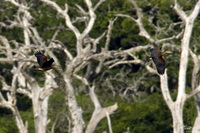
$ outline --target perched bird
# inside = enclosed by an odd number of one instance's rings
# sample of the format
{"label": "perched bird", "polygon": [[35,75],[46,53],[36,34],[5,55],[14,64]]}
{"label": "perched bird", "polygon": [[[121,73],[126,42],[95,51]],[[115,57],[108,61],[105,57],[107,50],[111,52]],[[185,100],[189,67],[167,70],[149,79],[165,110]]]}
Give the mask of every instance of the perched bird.
{"label": "perched bird", "polygon": [[162,56],[165,54],[173,53],[170,51],[161,52],[161,48],[163,47],[156,47],[154,48],[153,48],[150,50],[151,54],[151,56],[146,58],[148,59],[146,60],[150,61],[152,59],[156,66],[157,70],[158,73],[162,75],[163,73],[164,75],[165,69],[165,61]]}
{"label": "perched bird", "polygon": [[52,65],[54,61],[54,59],[52,58],[48,60],[47,61],[47,57],[39,51],[38,50],[35,54],[36,58],[37,56],[37,61],[40,67],[34,69],[40,71],[45,71],[56,68],[60,68],[60,66],[56,66],[58,65],[54,66]]}

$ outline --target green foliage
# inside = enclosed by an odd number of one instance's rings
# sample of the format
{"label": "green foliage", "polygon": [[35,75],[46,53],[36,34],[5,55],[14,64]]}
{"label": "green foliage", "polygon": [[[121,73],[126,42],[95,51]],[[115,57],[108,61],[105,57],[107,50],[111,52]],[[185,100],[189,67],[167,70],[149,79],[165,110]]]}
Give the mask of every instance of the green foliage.
{"label": "green foliage", "polygon": [[0,129],[1,133],[19,133],[18,129],[16,125],[16,123],[13,117],[13,115],[9,114],[11,115],[6,115],[2,117],[1,115],[0,120],[0,126],[1,124]]}
{"label": "green foliage", "polygon": [[[24,124],[26,120],[28,123],[28,129],[29,133],[35,133],[34,118],[33,113],[33,109],[30,107],[28,110],[24,111],[20,111],[20,116],[21,114],[22,119],[24,122]],[[31,99],[27,99],[25,100],[29,100]],[[25,104],[24,106],[26,106]]]}
{"label": "green foliage", "polygon": [[[163,99],[161,94],[159,77],[148,73],[144,66],[131,64],[117,66],[112,69],[103,66],[102,71],[99,75],[95,75],[92,80],[96,83],[96,92],[102,106],[105,107],[118,102],[119,107],[118,111],[111,115],[113,132],[118,133],[125,132],[129,126],[131,133],[167,133],[172,132],[172,121],[170,113]],[[180,24],[174,26],[174,30],[170,29],[171,24],[175,22],[180,22],[180,19],[173,9],[173,0],[135,0],[138,5],[143,11],[143,16],[142,21],[147,32],[155,39],[159,39],[175,35],[183,29]],[[29,10],[34,19],[31,20],[31,24],[36,28],[47,46],[59,26],[60,30],[56,39],[62,42],[69,50],[73,56],[76,55],[76,36],[65,26],[65,21],[55,10],[39,1],[29,1],[32,5]],[[109,46],[109,50],[116,50],[121,51],[136,46],[150,44],[146,38],[139,36],[139,27],[133,20],[126,18],[118,17],[114,24],[111,37],[111,41]],[[116,18],[116,14],[127,14],[136,19],[137,19],[136,12],[130,2],[121,0],[110,0],[104,2],[96,11],[97,19],[93,28],[89,35],[94,38],[99,37],[102,33],[106,31],[110,19]],[[65,99],[66,95],[62,87],[53,93],[49,100],[49,111],[48,116],[51,120],[48,126],[48,130],[51,130],[53,123],[57,120],[55,132],[67,132],[68,120],[66,116],[70,117]],[[169,88],[174,101],[176,98],[180,51],[173,49],[174,55],[169,55],[164,57],[167,63]],[[84,120],[88,123],[94,109],[93,105],[89,97],[87,88],[82,84],[80,80],[73,79],[73,84],[76,89],[76,97],[79,104],[82,107]],[[34,133],[34,121],[31,100],[22,95],[17,95],[17,105],[24,121],[28,121],[29,133]],[[7,133],[18,132],[17,126],[10,110],[6,109],[0,109],[0,129],[1,133]],[[184,110],[184,124],[189,127],[193,125],[196,115],[195,101],[192,98],[185,103]],[[0,22],[9,23],[8,20],[15,20],[14,16],[18,9],[8,2],[1,2],[0,7],[0,13],[5,15],[0,15]],[[72,20],[81,15],[76,9],[76,4],[80,5],[84,10],[88,10],[83,0],[66,1],[60,0],[53,0],[64,9],[64,3],[67,2],[69,6],[69,14]],[[19,28],[7,29],[1,26],[0,29],[0,34],[7,37],[8,40],[15,40],[20,43],[23,43],[23,29]],[[199,36],[200,32],[199,18],[194,23],[195,26],[191,40],[191,48],[195,53],[199,54],[199,44],[200,40]],[[40,86],[44,85],[45,72],[35,72],[27,70],[36,80]],[[134,95],[134,91],[130,90],[125,97],[118,96],[123,93],[125,89],[134,85],[138,92],[146,93],[139,98],[133,99]],[[191,1],[179,0],[182,9],[189,14],[189,10],[193,9],[195,1]],[[192,61],[189,60],[187,75],[187,93],[191,92],[191,76],[193,65]],[[107,120],[103,119],[97,128],[96,133],[101,133],[108,129],[107,124]],[[62,50],[55,50],[56,56],[60,58],[61,67],[65,65],[67,57],[63,58]],[[138,53],[131,53],[139,59],[145,60],[150,51],[149,50]],[[85,23],[81,22],[77,22],[73,24],[82,32],[85,27]],[[13,77],[6,73],[2,74],[10,85]],[[181,40],[175,39],[172,41],[167,41],[167,43],[173,43],[179,47]],[[105,37],[97,46],[99,52],[105,43]],[[12,65],[0,63],[0,68],[6,68],[11,69]],[[97,61],[91,61],[93,72],[98,63]],[[105,82],[111,78],[110,83],[113,85],[114,91]],[[139,82],[137,86],[133,83],[143,76]],[[80,75],[85,75],[85,69],[79,72]],[[95,0],[91,2],[95,5],[99,0]],[[119,76],[120,72],[124,73],[124,77]],[[127,60],[133,60],[128,55]],[[3,95],[6,95],[6,91],[2,91]],[[153,67],[152,62],[148,63]],[[156,26],[162,30],[157,30]],[[1,54],[1,57],[6,56]],[[2,88],[1,83],[0,88]],[[186,129],[186,131],[191,131]]]}
{"label": "green foliage", "polygon": [[84,109],[83,116],[86,126],[88,124],[90,119],[91,119],[92,113],[94,111],[94,107],[92,102],[89,96],[88,96],[84,94],[81,94],[76,97],[77,98],[77,102],[78,102],[82,109],[83,111]]}
{"label": "green foliage", "polygon": [[48,114],[48,118],[52,119],[51,120],[47,127],[48,131],[51,131],[52,125],[53,127],[54,122],[56,123],[55,128],[55,132],[60,133],[67,133],[68,129],[68,118],[67,120],[66,116],[70,117],[68,111],[65,99],[65,93],[63,89],[59,89],[51,95],[49,99],[49,105]]}
{"label": "green foliage", "polygon": [[191,132],[192,128],[190,127],[193,127],[195,119],[197,115],[197,113],[195,103],[194,98],[190,98],[192,99],[187,100],[184,106],[183,115],[184,123],[185,127],[184,128],[185,132]]}
{"label": "green foliage", "polygon": [[[112,126],[113,132],[119,133],[127,131],[127,127],[128,128],[130,129],[130,133],[139,133],[144,132],[148,133],[152,132],[157,133],[168,133],[173,130],[172,129],[171,123],[172,121],[171,117],[170,112],[167,107],[163,100],[162,95],[156,93],[149,96],[142,102],[132,102],[128,103],[121,101],[123,100],[118,100],[119,102],[118,101],[119,108],[117,112],[112,115],[111,116]],[[96,133],[100,133],[103,131],[108,130],[107,124],[107,120],[105,119],[103,120],[102,120],[96,131]]]}

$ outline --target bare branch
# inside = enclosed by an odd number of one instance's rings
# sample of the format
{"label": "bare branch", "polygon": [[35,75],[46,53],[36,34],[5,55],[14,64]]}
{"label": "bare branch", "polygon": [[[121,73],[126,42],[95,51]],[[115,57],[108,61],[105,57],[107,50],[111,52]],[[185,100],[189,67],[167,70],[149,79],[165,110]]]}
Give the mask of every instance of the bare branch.
{"label": "bare branch", "polygon": [[81,39],[85,38],[86,34],[87,36],[89,32],[90,32],[93,27],[94,23],[96,19],[96,14],[94,12],[94,8],[93,10],[92,4],[90,0],[85,0],[87,6],[89,11],[90,19],[88,24],[87,27],[86,27],[81,35],[81,36],[82,37],[77,39]]}
{"label": "bare branch", "polygon": [[105,32],[102,34],[97,38],[92,41],[93,45],[92,52],[96,52],[97,47],[96,47],[100,40],[105,36],[106,32]]}
{"label": "bare branch", "polygon": [[92,118],[91,118],[89,123],[86,129],[85,133],[93,133],[97,125],[100,121],[101,120],[105,117],[106,117],[106,112],[109,112],[107,113],[112,114],[116,109],[117,111],[118,106],[119,105],[115,104],[111,106],[108,106],[110,107],[100,109],[93,112]]}
{"label": "bare branch", "polygon": [[111,120],[108,112],[106,111],[107,120],[108,120],[109,133],[113,133],[112,129]]}
{"label": "bare branch", "polygon": [[123,64],[144,64],[143,61],[138,59],[139,60],[128,60],[120,61],[122,60],[115,62],[117,63],[112,64],[114,65],[109,66],[109,70],[110,69],[118,65]]}
{"label": "bare branch", "polygon": [[30,9],[28,7],[15,1],[16,0],[5,0],[6,2],[10,2],[17,7],[21,8],[22,9],[26,9],[24,10]]}
{"label": "bare branch", "polygon": [[166,69],[164,75],[160,75],[161,89],[163,96],[167,104],[170,109],[172,108],[172,105],[173,101],[170,95],[170,94],[169,90],[168,85],[167,71]]}
{"label": "bare branch", "polygon": [[95,110],[99,110],[97,109],[101,108],[100,102],[99,101],[94,91],[95,86],[94,85],[91,87],[89,87],[90,92],[89,93],[91,99],[94,104],[95,108]]}
{"label": "bare branch", "polygon": [[65,3],[66,9],[67,10],[62,10],[55,2],[48,0],[40,0],[42,1],[48,5],[52,7],[60,14],[65,18],[65,22],[68,27],[72,30],[78,40],[80,36],[80,33],[78,29],[73,25],[71,20],[69,16],[67,11],[68,11],[67,3],[66,5]]}
{"label": "bare branch", "polygon": [[89,85],[89,84],[86,78],[84,78],[76,74],[73,74],[76,78],[82,81],[85,85]]}
{"label": "bare branch", "polygon": [[189,51],[191,56],[194,63],[194,65],[193,69],[191,83],[192,81],[192,89],[195,89],[196,87],[199,83],[197,82],[199,82],[198,79],[198,77],[199,79],[198,74],[200,70],[200,65],[199,67],[200,61],[195,53],[191,52],[193,51],[191,50]]}
{"label": "bare branch", "polygon": [[39,96],[40,100],[43,100],[48,97],[53,93],[54,89],[52,88],[50,88],[45,90],[41,93],[40,94],[40,98]]}
{"label": "bare branch", "polygon": [[85,15],[89,15],[88,14],[80,5],[76,4],[76,6],[79,10],[81,13],[81,14]]}
{"label": "bare branch", "polygon": [[5,78],[0,75],[0,77],[2,84],[3,85],[2,90],[10,90],[11,86],[10,86],[6,83]]}
{"label": "bare branch", "polygon": [[102,3],[106,1],[107,0],[99,0],[99,2],[95,5],[94,10],[95,11]]}
{"label": "bare branch", "polygon": [[183,10],[182,10],[177,2],[177,0],[174,0],[174,5],[175,3],[174,8],[175,10],[179,16],[180,16],[183,21],[185,21],[187,16]]}
{"label": "bare branch", "polygon": [[85,132],[88,133],[93,133],[97,125],[100,121],[101,120],[105,117],[106,117],[108,112],[109,116],[111,114],[116,110],[117,110],[118,107],[117,104],[115,104],[111,106],[104,108],[102,108],[100,103],[94,91],[95,86],[94,85],[91,87],[89,87],[90,91],[90,97],[93,103],[94,103],[95,109],[93,113],[89,123],[87,127]]}
{"label": "bare branch", "polygon": [[3,37],[5,36],[0,36],[0,39],[1,41],[5,46],[7,53],[8,58],[12,58],[13,56],[12,57],[12,52],[10,50],[11,48],[9,43],[7,39],[8,38]]}
{"label": "bare branch", "polygon": [[138,7],[138,6],[134,0],[128,0],[134,7],[136,9],[137,17],[139,18],[136,19],[128,15],[120,14],[115,15],[118,16],[129,18],[133,20],[135,22],[136,22],[140,30],[140,31],[139,35],[144,37],[152,43],[156,42],[155,41],[149,34],[145,29],[143,25],[142,20],[143,14],[142,13],[142,9]]}
{"label": "bare branch", "polygon": [[196,4],[192,12],[189,16],[189,18],[193,21],[196,19],[199,13],[200,9],[200,0],[196,3]]}
{"label": "bare branch", "polygon": [[108,31],[106,37],[106,41],[104,50],[106,51],[104,52],[108,51],[108,47],[110,42],[112,31],[113,26],[114,22],[118,19],[116,18],[113,20],[109,20]]}
{"label": "bare branch", "polygon": [[[196,4],[194,9],[189,17],[184,17],[186,16],[182,14],[180,9],[178,9],[179,12],[177,13],[181,13],[178,15],[182,15],[181,18],[186,20],[182,20],[185,22],[185,29],[183,37],[181,44],[181,52],[180,65],[179,70],[178,89],[178,94],[177,99],[181,100],[183,96],[184,98],[185,93],[186,73],[187,69],[188,59],[189,48],[190,40],[192,33],[194,22],[195,18],[196,19],[198,12],[199,14],[200,4],[200,0],[199,0],[197,4]],[[176,4],[177,1],[175,0],[175,4]]]}
{"label": "bare branch", "polygon": [[[177,36],[173,35],[172,37],[160,39],[161,40],[156,40],[155,43],[158,44],[156,43],[161,43],[165,41],[169,41],[175,39],[176,37],[176,39],[181,35],[178,34]],[[182,31],[182,33],[183,33],[183,32]]]}
{"label": "bare branch", "polygon": [[31,99],[32,99],[32,93],[27,90],[20,88],[18,88],[17,91],[17,93],[23,94],[27,96]]}
{"label": "bare branch", "polygon": [[200,93],[200,85],[195,89],[191,91],[193,92],[190,92],[190,93],[186,95],[186,99],[188,99],[197,94]]}

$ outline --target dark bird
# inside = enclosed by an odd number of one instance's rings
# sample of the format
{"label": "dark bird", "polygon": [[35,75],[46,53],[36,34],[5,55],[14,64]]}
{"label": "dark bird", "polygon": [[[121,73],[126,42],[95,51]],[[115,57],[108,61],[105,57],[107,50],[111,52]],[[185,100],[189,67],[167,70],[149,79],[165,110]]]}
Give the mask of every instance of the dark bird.
{"label": "dark bird", "polygon": [[158,73],[162,75],[163,73],[164,75],[165,69],[165,61],[162,56],[165,54],[173,53],[170,51],[161,52],[161,48],[163,47],[156,47],[154,48],[153,48],[150,50],[151,54],[151,56],[146,58],[148,59],[146,60],[150,61],[152,59],[156,66],[157,70]]}
{"label": "dark bird", "polygon": [[61,66],[54,66],[52,65],[54,61],[54,59],[52,58],[48,60],[47,61],[47,57],[39,51],[38,50],[35,54],[36,58],[37,56],[37,61],[39,65],[39,67],[37,68],[35,68],[35,70],[44,71],[50,70],[51,69],[58,68]]}

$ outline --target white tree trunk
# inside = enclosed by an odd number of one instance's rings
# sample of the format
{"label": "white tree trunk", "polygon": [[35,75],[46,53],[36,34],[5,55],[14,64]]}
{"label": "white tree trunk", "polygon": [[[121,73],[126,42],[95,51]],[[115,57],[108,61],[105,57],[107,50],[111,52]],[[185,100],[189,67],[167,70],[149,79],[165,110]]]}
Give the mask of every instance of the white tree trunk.
{"label": "white tree trunk", "polygon": [[[200,65],[199,67],[200,61],[200,56],[198,56],[195,54],[190,50],[190,54],[193,60],[194,64],[193,70],[191,84],[192,82],[192,88],[194,92],[197,88],[200,82],[199,80],[200,78],[199,74],[200,70]],[[192,133],[196,133],[200,132],[200,125],[199,127],[200,123],[200,94],[196,94],[195,97],[197,112],[197,116],[194,124],[192,129]]]}
{"label": "white tree trunk", "polygon": [[180,105],[179,101],[178,103],[174,103],[172,108],[174,108],[170,111],[172,112],[173,124],[173,133],[183,133],[184,131],[183,116],[183,104]]}
{"label": "white tree trunk", "polygon": [[72,121],[72,129],[71,133],[81,133],[83,132],[84,124],[85,124],[83,120],[82,113],[82,109],[79,107],[74,94],[74,89],[70,82],[70,81],[66,75],[64,79],[66,86],[66,98],[69,109],[71,115]]}
{"label": "white tree trunk", "polygon": [[195,122],[192,129],[192,133],[199,133],[200,131],[200,125],[199,127],[200,123],[200,115],[199,112],[196,118]]}
{"label": "white tree trunk", "polygon": [[44,99],[43,100],[39,98],[40,91],[38,91],[42,88],[34,88],[39,90],[34,94],[33,92],[33,97],[32,101],[33,105],[34,121],[35,125],[35,132],[38,133],[46,133],[47,119],[48,102],[48,100],[49,96]]}
{"label": "white tree trunk", "polygon": [[175,102],[173,102],[170,96],[169,90],[168,86],[166,73],[162,76],[160,76],[161,82],[161,87],[163,95],[164,98],[172,114],[173,122],[173,132],[176,133],[182,133],[184,132],[183,115],[183,108],[186,97],[187,96],[185,92],[186,80],[186,76],[188,61],[189,46],[192,32],[193,28],[193,24],[196,18],[199,13],[200,5],[200,1],[198,1],[194,9],[190,15],[188,17],[182,10],[178,4],[176,0],[175,1],[175,9],[178,14],[185,23],[185,29],[183,37],[181,44],[181,56],[180,61],[179,74],[178,91],[177,98]]}

